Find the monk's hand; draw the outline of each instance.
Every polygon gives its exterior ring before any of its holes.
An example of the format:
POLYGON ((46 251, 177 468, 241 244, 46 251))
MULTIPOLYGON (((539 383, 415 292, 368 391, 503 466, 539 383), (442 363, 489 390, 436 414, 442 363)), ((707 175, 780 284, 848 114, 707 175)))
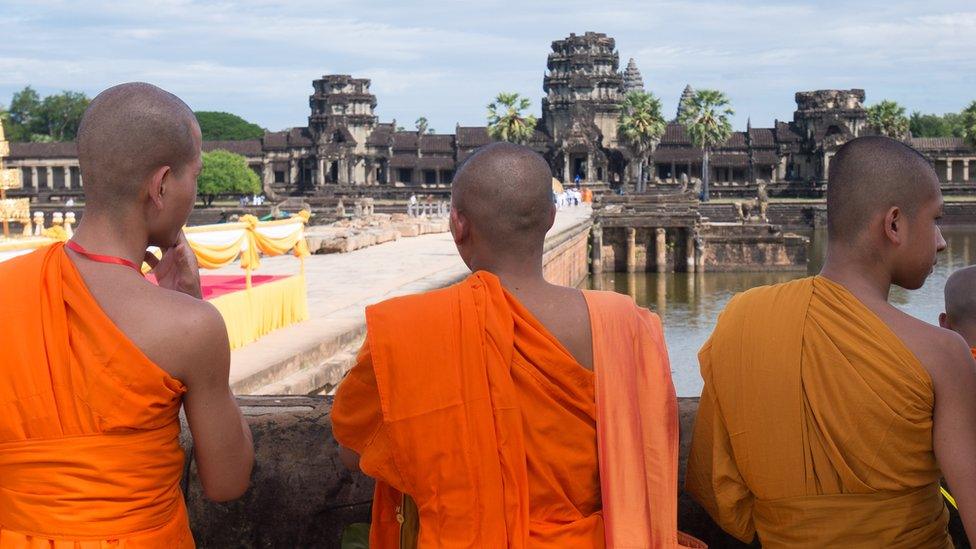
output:
POLYGON ((183 293, 202 300, 202 294, 198 262, 184 235, 181 230, 178 241, 174 246, 163 249, 162 257, 158 259, 151 253, 147 251, 145 260, 152 268, 152 272, 156 277, 159 286, 165 288, 183 293))

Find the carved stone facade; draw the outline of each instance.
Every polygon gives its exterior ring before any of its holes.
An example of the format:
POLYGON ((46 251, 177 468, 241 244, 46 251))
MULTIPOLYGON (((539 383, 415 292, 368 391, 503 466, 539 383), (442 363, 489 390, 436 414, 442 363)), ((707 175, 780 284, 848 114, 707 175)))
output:
MULTIPOLYGON (((491 141, 485 127, 456 127, 454 134, 424 134, 414 131, 396 131, 396 122, 381 123, 374 112, 378 100, 370 91, 370 80, 343 75, 328 75, 313 81, 307 126, 266 133, 262 139, 204 143, 204 150, 225 149, 245 156, 250 166, 262 177, 266 194, 278 196, 313 194, 357 186, 447 188, 458 165, 478 147, 491 141)), ((630 155, 616 137, 621 104, 626 92, 644 84, 634 59, 621 72, 614 39, 601 33, 588 32, 552 42, 543 84, 542 117, 528 145, 548 159, 555 177, 570 185, 578 178, 582 184, 630 188, 637 172, 628 168, 630 155)), ((842 144, 855 137, 868 134, 864 89, 798 91, 793 121, 776 121, 767 129, 748 125, 745 132, 737 132, 711 153, 711 193, 721 196, 755 196, 759 180, 767 182, 770 195, 821 196, 831 157, 842 144)), ((9 194, 42 200, 80 196, 82 183, 74 143, 12 143, 8 165, 23 170, 24 189, 9 194)), ((651 158, 649 188, 694 187, 701 174, 701 151, 692 145, 683 127, 672 120, 651 158)), ((958 138, 909 138, 905 141, 928 157, 949 192, 976 193, 976 151, 958 138)), ((694 90, 688 85, 680 97, 679 110, 693 97, 694 90)))

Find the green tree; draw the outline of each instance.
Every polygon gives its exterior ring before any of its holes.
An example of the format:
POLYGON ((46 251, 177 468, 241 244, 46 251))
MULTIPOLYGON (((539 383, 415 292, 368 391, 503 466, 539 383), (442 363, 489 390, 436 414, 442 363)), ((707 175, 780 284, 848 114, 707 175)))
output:
POLYGON ((876 131, 882 135, 897 139, 905 137, 909 128, 909 121, 905 114, 905 108, 899 105, 896 101, 884 100, 867 108, 868 124, 876 131))
POLYGON ((644 170, 650 155, 657 145, 665 130, 665 121, 662 114, 661 101, 651 93, 640 91, 632 91, 625 96, 618 122, 618 135, 621 141, 629 148, 638 164, 637 181, 635 185, 637 192, 645 192, 644 170))
POLYGON ((41 99, 38 93, 31 86, 26 86, 23 90, 14 93, 8 110, 9 121, 7 138, 12 141, 30 141, 32 124, 41 104, 41 99))
POLYGON ((685 128, 693 144, 703 150, 702 175, 702 191, 701 200, 707 202, 709 198, 710 168, 709 163, 711 150, 717 145, 725 142, 731 137, 732 129, 729 117, 735 114, 731 107, 730 102, 723 92, 716 90, 704 89, 696 91, 685 105, 678 120, 685 128))
POLYGON ((420 116, 415 122, 415 127, 418 133, 418 134, 422 135, 428 132, 428 121, 426 117, 420 116))
POLYGON ((960 125, 962 129, 962 136, 969 145, 976 148, 976 101, 973 101, 970 105, 963 110, 960 115, 960 125))
POLYGON ((256 173, 248 167, 246 159, 242 156, 225 150, 219 149, 203 154, 203 166, 198 179, 198 193, 204 200, 206 206, 211 206, 215 197, 219 195, 230 194, 242 195, 259 193, 262 189, 260 179, 256 173))
POLYGON ((498 93, 494 101, 488 105, 488 133, 491 138, 514 143, 525 144, 533 134, 537 121, 533 115, 523 115, 523 112, 531 106, 530 99, 521 97, 518 93, 498 93))
POLYGON ((32 131, 31 141, 43 141, 34 136, 41 135, 49 136, 52 141, 70 141, 75 139, 84 113, 90 103, 90 99, 83 93, 68 91, 64 91, 57 94, 49 95, 42 100, 34 115, 30 126, 32 131))
POLYGON ((231 113, 211 111, 195 111, 195 115, 200 126, 203 140, 207 141, 218 140, 238 140, 259 139, 263 137, 265 130, 259 126, 231 113))

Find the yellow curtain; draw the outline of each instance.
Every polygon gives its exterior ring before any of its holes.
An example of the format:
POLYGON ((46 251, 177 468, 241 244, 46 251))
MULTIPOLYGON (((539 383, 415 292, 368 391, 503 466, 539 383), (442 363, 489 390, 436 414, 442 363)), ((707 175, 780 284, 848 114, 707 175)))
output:
POLYGON ((297 275, 255 286, 248 291, 228 293, 215 298, 210 301, 217 309, 224 319, 227 329, 231 348, 235 349, 254 341, 276 329, 288 326, 307 319, 308 311, 305 279, 304 275, 297 275))

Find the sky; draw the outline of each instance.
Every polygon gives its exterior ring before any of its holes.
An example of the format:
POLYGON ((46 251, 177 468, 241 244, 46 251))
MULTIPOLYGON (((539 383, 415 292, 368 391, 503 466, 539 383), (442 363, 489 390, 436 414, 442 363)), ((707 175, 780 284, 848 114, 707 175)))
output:
POLYGON ((775 119, 792 120, 796 90, 864 88, 868 105, 886 98, 900 102, 910 112, 956 112, 976 99, 976 3, 972 1, 706 1, 698 2, 534 0, 524 2, 403 0, 393 2, 273 0, 199 2, 190 0, 151 2, 0 0, 0 105, 8 105, 12 94, 29 84, 43 95, 64 90, 83 91, 91 97, 110 85, 137 80, 152 82, 180 96, 194 109, 232 112, 273 131, 307 124, 311 80, 328 73, 370 78, 380 120, 412 128, 417 117, 425 116, 439 133, 453 133, 455 125, 485 125, 486 106, 499 91, 515 91, 531 99, 533 114, 540 115, 543 78, 551 42, 572 33, 601 32, 615 38, 622 66, 633 56, 649 90, 662 99, 666 116, 672 116, 684 85, 722 90, 730 97, 735 113, 733 125, 741 130, 750 118, 754 127, 769 127, 775 119))

